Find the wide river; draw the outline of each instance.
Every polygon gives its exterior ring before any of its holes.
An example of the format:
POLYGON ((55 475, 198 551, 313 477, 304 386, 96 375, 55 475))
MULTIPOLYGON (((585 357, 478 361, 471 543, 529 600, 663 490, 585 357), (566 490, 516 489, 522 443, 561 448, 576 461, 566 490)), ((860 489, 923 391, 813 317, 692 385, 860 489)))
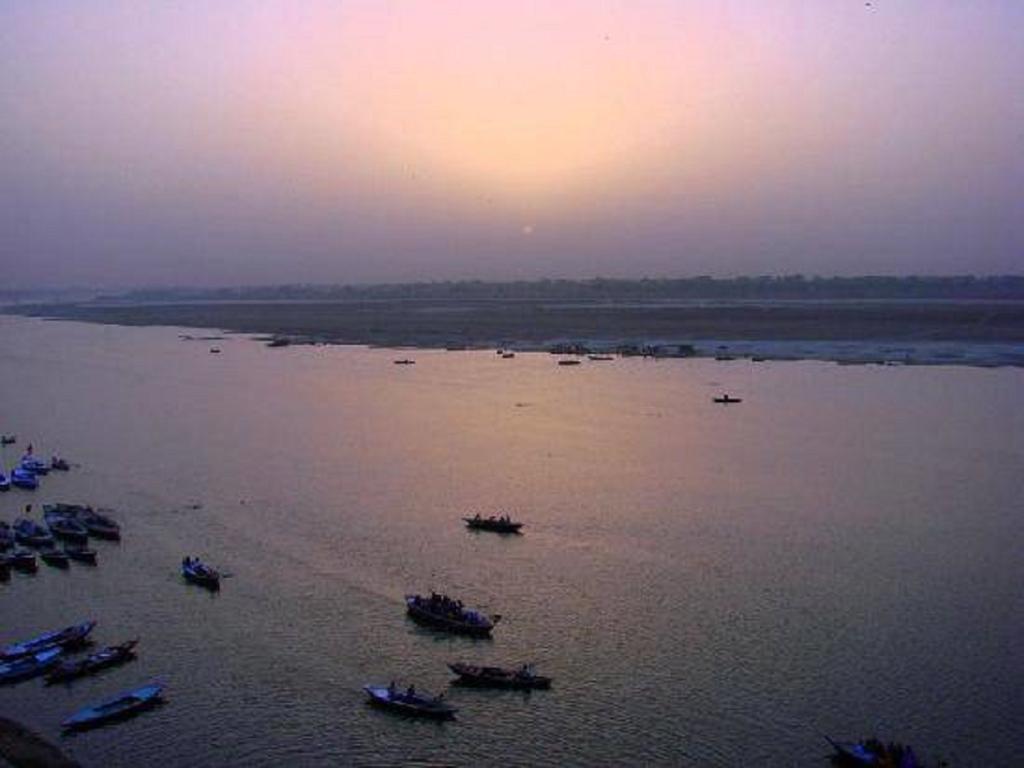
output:
POLYGON ((89 766, 519 765, 526 766, 821 766, 827 747, 821 735, 899 739, 960 766, 1019 766, 1024 725, 1024 370, 626 359, 562 367, 548 354, 380 350, 341 346, 268 349, 253 340, 182 341, 178 329, 113 327, 0 316, 0 431, 20 437, 4 456, 8 467, 29 440, 43 456, 57 450, 76 465, 70 473, 48 476, 38 491, 0 494, 0 519, 13 520, 25 506, 61 500, 115 507, 126 532, 121 545, 98 544, 100 566, 41 571, 0 585, 0 644, 93 616, 100 644, 141 637, 138 661, 67 687, 44 688, 39 679, 0 689, 0 714, 20 719, 89 766), (489 641, 435 635, 404 618, 403 593, 441 590, 503 617, 489 641), (60 737, 59 722, 73 710, 155 677, 167 682, 166 705, 129 722, 74 737, 60 737), (556 680, 552 690, 529 693, 451 689, 446 662, 461 660, 507 664, 531 661, 556 680), (461 712, 446 724, 406 720, 366 706, 362 685, 393 680, 446 694, 461 712), (177 566, 185 554, 200 555, 230 574, 217 596, 182 583, 177 566), (509 511, 527 524, 519 538, 470 533, 460 515, 509 511), (743 397, 739 406, 711 403, 721 390, 743 397))

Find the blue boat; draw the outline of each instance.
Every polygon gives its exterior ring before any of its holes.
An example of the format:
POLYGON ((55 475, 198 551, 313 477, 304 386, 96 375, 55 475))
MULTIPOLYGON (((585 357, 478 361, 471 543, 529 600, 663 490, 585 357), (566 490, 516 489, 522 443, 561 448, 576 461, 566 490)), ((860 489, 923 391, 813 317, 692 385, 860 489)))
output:
POLYGON ((50 469, 50 465, 42 461, 29 454, 27 454, 21 458, 20 468, 37 475, 45 475, 49 473, 50 469))
POLYGON ((8 559, 12 568, 19 571, 29 573, 33 573, 37 571, 38 567, 35 554, 29 550, 21 548, 15 548, 8 557, 8 559))
POLYGON ((201 562, 198 558, 187 557, 182 560, 181 570, 183 578, 188 582, 201 586, 214 591, 219 590, 220 584, 220 575, 217 570, 201 562))
POLYGON ((88 539, 88 530, 85 525, 73 517, 62 513, 52 508, 44 507, 44 519, 52 534, 59 538, 82 544, 86 543, 88 539))
POLYGON ((0 470, 0 492, 10 491, 12 484, 10 478, 0 470))
POLYGON ((0 660, 6 661, 19 658, 55 647, 72 648, 83 645, 86 641, 88 636, 96 624, 96 620, 89 620, 75 625, 45 633, 29 640, 7 646, 0 653, 0 660))
POLYGON ((392 682, 392 686, 383 686, 367 685, 363 687, 369 698, 371 703, 377 706, 406 715, 439 719, 450 719, 455 716, 457 709, 445 702, 441 696, 436 697, 423 693, 419 693, 412 687, 404 691, 398 690, 392 682))
POLYGON ((11 484, 16 487, 28 490, 35 490, 38 486, 38 482, 35 473, 16 467, 11 470, 10 477, 11 484))
POLYGON ((9 661, 0 662, 0 684, 9 684, 30 678, 42 674, 57 663, 62 652, 62 648, 50 648, 9 661))
POLYGON ((83 730, 130 717, 150 708, 159 702, 164 688, 161 684, 154 683, 123 693, 111 699, 96 705, 82 709, 63 722, 62 727, 67 730, 83 730))
POLYGON ((53 546, 55 539, 46 528, 31 519, 25 518, 21 518, 16 520, 13 526, 16 541, 23 544, 34 547, 48 547, 53 546))

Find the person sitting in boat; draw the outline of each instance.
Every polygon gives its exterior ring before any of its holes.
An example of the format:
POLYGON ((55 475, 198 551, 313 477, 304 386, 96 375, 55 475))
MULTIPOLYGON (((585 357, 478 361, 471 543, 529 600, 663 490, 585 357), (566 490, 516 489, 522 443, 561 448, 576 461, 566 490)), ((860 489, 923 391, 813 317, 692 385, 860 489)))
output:
POLYGON ((410 685, 407 689, 406 693, 406 697, 411 698, 415 697, 416 693, 414 685, 410 685))

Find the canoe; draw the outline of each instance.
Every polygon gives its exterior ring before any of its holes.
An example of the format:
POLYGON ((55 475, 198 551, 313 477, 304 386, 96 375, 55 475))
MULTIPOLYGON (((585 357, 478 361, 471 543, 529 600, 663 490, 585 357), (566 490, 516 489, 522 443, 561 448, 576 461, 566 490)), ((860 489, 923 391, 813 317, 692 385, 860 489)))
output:
POLYGON ((69 567, 69 556, 63 550, 52 548, 45 548, 40 550, 39 554, 44 563, 51 566, 65 569, 69 567))
POLYGON ((182 561, 181 569, 182 575, 187 582, 201 586, 214 591, 219 590, 220 576, 219 572, 211 567, 206 565, 197 559, 187 558, 182 561))
POLYGON ((6 684, 21 681, 41 674, 57 663, 62 652, 61 648, 48 648, 29 655, 7 661, 0 662, 0 684, 6 684))
POLYGON ((437 719, 452 719, 458 710, 444 701, 442 697, 435 697, 428 694, 416 692, 412 690, 402 691, 384 686, 365 685, 364 690, 368 696, 371 703, 382 708, 412 716, 425 717, 437 719))
POLYGON ((524 523, 490 517, 486 518, 478 517, 464 517, 467 527, 473 530, 480 530, 501 533, 520 533, 524 523))
POLYGON ((65 546, 64 551, 68 557, 76 561, 92 565, 97 565, 97 555, 96 551, 88 547, 76 546, 65 546))
POLYGON ((10 645, 0 651, 0 659, 5 660, 15 659, 35 653, 48 648, 57 647, 68 649, 83 645, 96 624, 96 620, 89 620, 69 627, 44 633, 32 639, 10 645))
POLYGON ((80 710, 62 723, 63 728, 69 730, 83 730, 130 717, 150 708, 159 702, 163 689, 162 685, 154 683, 126 692, 99 704, 80 710))
POLYGON ((452 672, 459 676, 458 683, 483 687, 522 689, 545 689, 550 687, 552 678, 535 674, 531 666, 527 665, 516 669, 506 669, 498 667, 473 665, 459 662, 448 665, 452 672))
POLYGON ((416 622, 434 628, 457 634, 463 634, 478 637, 487 637, 501 617, 496 615, 492 618, 472 609, 447 607, 443 604, 421 595, 405 595, 408 615, 416 622))
POLYGON ((88 540, 88 530, 85 525, 72 517, 67 516, 55 511, 44 511, 44 519, 52 534, 56 537, 75 542, 84 543, 88 540))
POLYGON ((13 568, 22 572, 35 573, 38 568, 35 554, 31 551, 19 548, 14 550, 8 557, 10 563, 13 568))
POLYGON ((122 664, 135 658, 134 647, 138 644, 138 639, 134 639, 121 644, 107 647, 90 655, 83 659, 65 660, 47 675, 46 683, 49 685, 60 682, 68 682, 77 678, 93 674, 107 668, 122 664))
POLYGON ((13 528, 16 541, 23 544, 34 547, 41 547, 52 546, 54 543, 54 538, 47 529, 38 523, 28 518, 20 518, 14 522, 13 528))

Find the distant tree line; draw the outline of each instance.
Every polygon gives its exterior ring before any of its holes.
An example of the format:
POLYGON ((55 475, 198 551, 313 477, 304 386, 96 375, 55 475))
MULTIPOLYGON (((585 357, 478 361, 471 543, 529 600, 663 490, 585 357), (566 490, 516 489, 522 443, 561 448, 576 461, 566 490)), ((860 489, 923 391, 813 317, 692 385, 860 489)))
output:
POLYGON ((137 290, 100 299, 139 302, 181 301, 314 301, 409 300, 676 300, 680 299, 743 300, 1024 300, 1024 276, 910 276, 808 277, 800 275, 725 278, 699 277, 676 279, 637 279, 542 280, 504 282, 468 281, 446 281, 396 284, 328 285, 305 284, 207 289, 172 288, 137 290))

